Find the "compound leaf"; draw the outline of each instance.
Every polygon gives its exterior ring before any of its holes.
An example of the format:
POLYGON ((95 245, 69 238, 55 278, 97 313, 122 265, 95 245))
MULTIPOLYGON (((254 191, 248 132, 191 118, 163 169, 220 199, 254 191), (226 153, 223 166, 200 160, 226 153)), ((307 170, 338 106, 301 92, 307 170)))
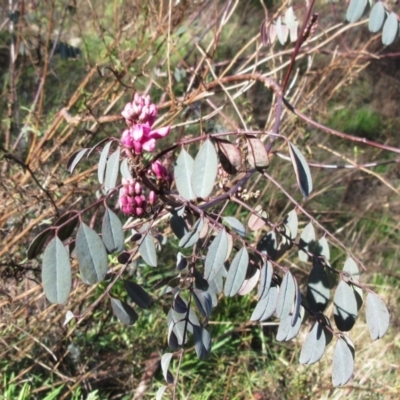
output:
POLYGON ((81 223, 80 227, 79 227, 76 239, 76 250, 82 281, 86 284, 91 285, 103 280, 108 268, 108 260, 106 250, 102 241, 96 232, 84 223, 81 223))
POLYGON ((61 304, 67 302, 71 287, 72 278, 71 271, 71 267, 68 253, 60 239, 58 237, 54 237, 46 247, 43 258, 42 271, 42 280, 44 291, 48 300, 52 303, 61 304))
POLYGON ((354 325, 355 321, 357 317, 358 309, 357 302, 353 288, 349 284, 342 280, 339 284, 336 290, 334 298, 334 317, 337 328, 342 331, 349 331, 354 325))
POLYGON ((234 258, 230 266, 226 280, 224 289, 224 293, 227 297, 231 297, 238 293, 245 279, 249 262, 249 256, 246 247, 242 247, 237 253, 234 258))
POLYGON ((116 186, 118 175, 119 170, 120 154, 120 148, 118 148, 108 159, 106 167, 105 180, 104 179, 105 190, 108 191, 114 189, 116 186))
POLYGON ((343 338, 339 338, 335 347, 333 356, 332 373, 332 383, 335 387, 342 386, 348 382, 352 376, 354 368, 354 354, 350 346, 347 341, 343 338))
POLYGON ((366 303, 366 319, 370 334, 372 340, 376 340, 382 338, 386 333, 389 327, 390 319, 390 315, 388 310, 385 304, 381 298, 377 295, 375 293, 369 292, 367 296, 366 303))
POLYGON ((109 253, 113 253, 115 251, 122 252, 124 245, 124 235, 123 226, 120 220, 116 214, 107 207, 102 222, 102 238, 106 248, 109 253))
POLYGON ((289 151, 292 162, 294 169, 298 185, 304 197, 307 198, 312 191, 313 190, 313 186, 311 174, 308 163, 303 155, 298 148, 291 143, 289 143, 289 151))
POLYGON ((118 299, 114 298, 110 298, 111 302, 112 309, 114 313, 114 314, 118 319, 121 322, 127 325, 132 325, 137 321, 138 317, 138 316, 134 309, 126 303, 118 299))
POLYGON ((192 175, 191 182, 193 190, 196 197, 204 199, 210 195, 213 189, 218 170, 218 157, 214 146, 208 138, 201 147, 194 161, 193 170, 196 172, 192 175))
POLYGON ((124 283, 125 289, 126 289, 129 296, 132 300, 134 302, 141 308, 143 309, 147 309, 151 306, 152 302, 152 298, 150 296, 143 288, 143 287, 136 283, 132 281, 129 281, 125 280, 124 283))

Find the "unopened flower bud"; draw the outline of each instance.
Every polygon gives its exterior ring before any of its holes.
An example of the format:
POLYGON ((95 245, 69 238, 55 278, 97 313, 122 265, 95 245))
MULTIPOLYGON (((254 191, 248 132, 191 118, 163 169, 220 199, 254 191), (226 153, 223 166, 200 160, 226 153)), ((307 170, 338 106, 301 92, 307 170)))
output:
POLYGON ((144 209, 140 207, 137 207, 136 210, 136 215, 139 217, 143 215, 144 213, 144 209))
POLYGON ((135 202, 137 207, 142 207, 142 206, 144 202, 141 196, 135 196, 135 202))
POLYGON ((136 181, 134 185, 135 194, 137 195, 141 195, 142 191, 142 184, 141 186, 140 182, 136 181))
POLYGON ((149 196, 149 203, 150 205, 154 205, 155 204, 157 200, 157 196, 155 192, 154 191, 150 191, 149 196))

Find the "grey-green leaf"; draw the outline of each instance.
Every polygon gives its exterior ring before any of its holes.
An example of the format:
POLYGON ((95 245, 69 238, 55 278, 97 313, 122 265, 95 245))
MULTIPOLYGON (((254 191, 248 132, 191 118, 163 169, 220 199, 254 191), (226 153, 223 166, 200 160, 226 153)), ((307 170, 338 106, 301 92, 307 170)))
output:
POLYGON ((79 227, 76 239, 76 249, 79 267, 82 279, 85 284, 91 285, 103 280, 108 268, 108 260, 106 250, 102 241, 96 232, 84 223, 81 223, 80 227, 79 227))
POLYGON ((67 168, 68 172, 72 173, 79 162, 89 150, 88 148, 84 148, 73 153, 72 156, 68 159, 67 164, 67 168))
POLYGON ((181 239, 179 243, 179 247, 186 248, 192 247, 199 239, 199 234, 203 227, 203 220, 201 217, 195 224, 192 231, 190 231, 184 235, 181 239))
POLYGON ((383 27, 382 36, 382 43, 385 45, 389 45, 393 43, 397 36, 399 27, 399 22, 397 16, 394 12, 391 12, 388 17, 383 27))
POLYGON ((295 209, 291 211, 290 211, 286 217, 284 222, 289 229, 291 239, 294 240, 296 239, 298 230, 298 219, 296 210, 295 209))
POLYGON ((284 318, 289 315, 294 303, 297 289, 297 285, 295 280, 290 271, 287 271, 282 281, 277 302, 276 312, 277 318, 284 318))
POLYGON ((210 294, 210 293, 201 291, 196 289, 194 289, 193 293, 193 297, 195 301, 197 307, 202 316, 208 318, 210 317, 212 308, 212 298, 210 294))
POLYGON ((182 149, 176 161, 176 164, 174 170, 174 177, 176 182, 176 186, 179 193, 185 200, 194 200, 196 197, 193 190, 191 181, 193 173, 194 167, 194 160, 185 149, 182 149))
POLYGON ((304 197, 307 198, 312 191, 313 187, 312 178, 308 163, 303 155, 297 147, 291 143, 289 143, 289 151, 296 177, 299 188, 304 197))
POLYGON ((102 222, 102 238, 106 248, 109 253, 113 253, 115 251, 119 252, 123 250, 124 244, 124 235, 123 226, 120 220, 116 214, 107 207, 102 222))
POLYGON ((151 306, 152 302, 152 300, 149 294, 138 284, 132 281, 129 281, 125 280, 124 283, 125 289, 126 289, 129 296, 132 300, 134 302, 141 308, 143 309, 147 309, 151 306))
POLYGON ((211 337, 208 331, 204 328, 200 326, 194 325, 193 326, 193 330, 195 345, 195 350, 198 357, 201 360, 205 359, 211 351, 212 343, 211 337))
POLYGON ((350 22, 352 23, 356 22, 360 19, 364 12, 366 8, 368 1, 369 0, 351 0, 348 7, 346 15, 346 19, 350 22))
POLYGON ((389 327, 390 319, 390 315, 388 310, 385 304, 381 298, 377 295, 375 293, 369 292, 367 296, 366 303, 366 319, 370 334, 372 340, 376 340, 382 338, 386 333, 389 327))
POLYGON ((357 315, 358 311, 357 302, 354 291, 349 284, 342 280, 339 284, 336 290, 334 298, 334 317, 337 328, 342 331, 349 331, 354 325, 357 315))
POLYGON ((369 27, 370 32, 375 33, 379 31, 382 27, 385 20, 386 14, 385 8, 382 1, 379 1, 375 3, 375 4, 372 8, 370 13, 369 20, 368 29, 369 27))
POLYGON ((120 148, 118 148, 108 159, 106 168, 105 179, 104 183, 106 191, 114 189, 116 186, 118 175, 119 170, 120 154, 120 148))
POLYGON ((310 365, 320 360, 324 353, 327 344, 325 332, 323 325, 316 321, 313 326, 310 330, 307 336, 301 351, 300 356, 299 362, 302 364, 306 364, 310 365))
POLYGON ((58 237, 54 237, 47 246, 44 253, 42 267, 42 280, 44 291, 48 300, 52 303, 61 304, 67 302, 71 287, 72 278, 71 275, 71 267, 68 253, 60 239, 58 237))
POLYGON ((304 251, 300 249, 299 250, 298 254, 301 261, 306 262, 310 259, 308 255, 305 251, 309 251, 310 245, 312 245, 315 241, 315 231, 313 226, 311 222, 306 225, 306 226, 302 232, 300 238, 300 248, 304 248, 304 251))
POLYGON ((167 383, 173 383, 172 375, 169 372, 169 367, 171 359, 172 359, 173 353, 166 353, 162 355, 161 360, 161 366, 164 378, 167 383))
POLYGON ((274 313, 276 309, 277 301, 279 293, 279 288, 273 284, 270 288, 266 295, 260 299, 255 308, 250 319, 253 321, 264 321, 269 319, 274 313))
POLYGON ((157 257, 156 250, 153 238, 148 232, 144 237, 139 247, 139 250, 140 254, 144 260, 149 266, 156 267, 157 265, 157 257))
POLYGON ((282 318, 279 325, 278 330, 276 337, 276 341, 289 341, 296 337, 300 330, 302 321, 304 314, 304 308, 300 306, 299 312, 295 315, 287 315, 282 318))
POLYGON ((229 225, 240 235, 244 237, 246 234, 246 230, 244 226, 239 220, 234 217, 230 216, 225 216, 227 217, 223 217, 223 220, 229 225))
POLYGON ((193 170, 194 171, 191 180, 193 191, 196 197, 204 199, 210 195, 214 187, 215 182, 218 170, 218 157, 214 146, 208 138, 201 147, 194 161, 193 170))
POLYGON ((131 173, 129 165, 129 160, 128 158, 124 158, 121 163, 120 166, 120 172, 123 178, 128 180, 132 180, 134 179, 131 173))
POLYGON ((323 237, 319 239, 317 243, 318 251, 318 255, 323 256, 324 256, 327 261, 329 261, 330 257, 330 252, 329 245, 325 237, 323 237))
POLYGON ((175 213, 173 213, 170 220, 170 225, 173 232, 177 237, 179 239, 180 239, 189 231, 186 223, 183 217, 178 215, 175 213))
POLYGON ((351 277, 351 279, 357 282, 359 281, 359 279, 360 273, 357 265, 354 260, 350 257, 348 257, 345 262, 343 269, 343 272, 347 272, 351 277))
POLYGON ((41 253, 43 247, 49 238, 49 236, 53 233, 54 235, 54 231, 52 229, 48 228, 48 229, 44 230, 35 237, 31 243, 28 248, 27 255, 28 260, 30 260, 34 258, 41 253))
POLYGON ((98 180, 100 184, 103 184, 108 155, 112 142, 113 141, 109 141, 104 147, 101 153, 99 162, 98 167, 98 180))
POLYGON ((163 395, 165 391, 167 388, 167 386, 163 385, 165 386, 161 386, 158 390, 156 396, 156 400, 162 400, 163 395))
POLYGON ((204 278, 207 280, 212 280, 216 277, 223 266, 228 253, 228 237, 224 228, 219 233, 214 239, 209 247, 205 262, 205 267, 204 278))
POLYGON ((224 293, 227 297, 231 297, 238 293, 245 279, 249 262, 249 256, 246 247, 242 247, 237 253, 234 258, 230 266, 226 280, 224 289, 224 293))
POLYGON ((306 297, 308 301, 310 307, 313 311, 318 312, 323 312, 328 304, 330 297, 330 290, 328 277, 326 273, 325 268, 320 262, 314 260, 313 267, 308 278, 307 292, 306 297))
POLYGON ((126 303, 118 299, 112 298, 111 299, 111 304, 114 314, 118 319, 121 322, 127 325, 132 325, 137 321, 138 317, 137 313, 135 312, 133 308, 126 303))
POLYGON ((273 269, 272 264, 268 261, 266 261, 266 262, 261 269, 260 278, 260 282, 259 286, 258 295, 259 299, 261 299, 267 295, 270 288, 273 274, 273 269))
POLYGON ((343 338, 339 338, 335 347, 333 356, 332 373, 332 383, 335 387, 342 386, 348 382, 352 376, 354 368, 354 357, 353 352, 348 343, 343 338))

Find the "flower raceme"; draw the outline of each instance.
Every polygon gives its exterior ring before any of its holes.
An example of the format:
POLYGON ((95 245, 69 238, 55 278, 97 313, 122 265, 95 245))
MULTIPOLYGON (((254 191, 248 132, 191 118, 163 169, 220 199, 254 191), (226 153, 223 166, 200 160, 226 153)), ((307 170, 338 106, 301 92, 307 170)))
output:
POLYGON ((129 150, 133 150, 136 155, 142 154, 143 151, 153 152, 155 148, 157 140, 167 136, 171 130, 169 126, 156 129, 152 129, 157 113, 157 108, 155 104, 151 103, 150 97, 148 95, 144 97, 136 93, 132 102, 126 104, 121 114, 124 117, 128 127, 123 133, 121 139, 122 145, 129 150))

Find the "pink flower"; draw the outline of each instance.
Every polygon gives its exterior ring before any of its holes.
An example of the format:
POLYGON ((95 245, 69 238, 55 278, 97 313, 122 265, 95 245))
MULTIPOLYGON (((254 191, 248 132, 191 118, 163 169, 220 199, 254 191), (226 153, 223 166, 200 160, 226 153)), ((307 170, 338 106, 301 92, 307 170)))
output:
POLYGON ((170 127, 165 127, 153 130, 152 131, 150 126, 146 124, 137 124, 126 130, 122 133, 121 142, 122 144, 129 149, 133 149, 136 154, 141 154, 143 150, 150 152, 154 151, 156 144, 156 140, 164 137, 168 135, 170 131, 170 127))

